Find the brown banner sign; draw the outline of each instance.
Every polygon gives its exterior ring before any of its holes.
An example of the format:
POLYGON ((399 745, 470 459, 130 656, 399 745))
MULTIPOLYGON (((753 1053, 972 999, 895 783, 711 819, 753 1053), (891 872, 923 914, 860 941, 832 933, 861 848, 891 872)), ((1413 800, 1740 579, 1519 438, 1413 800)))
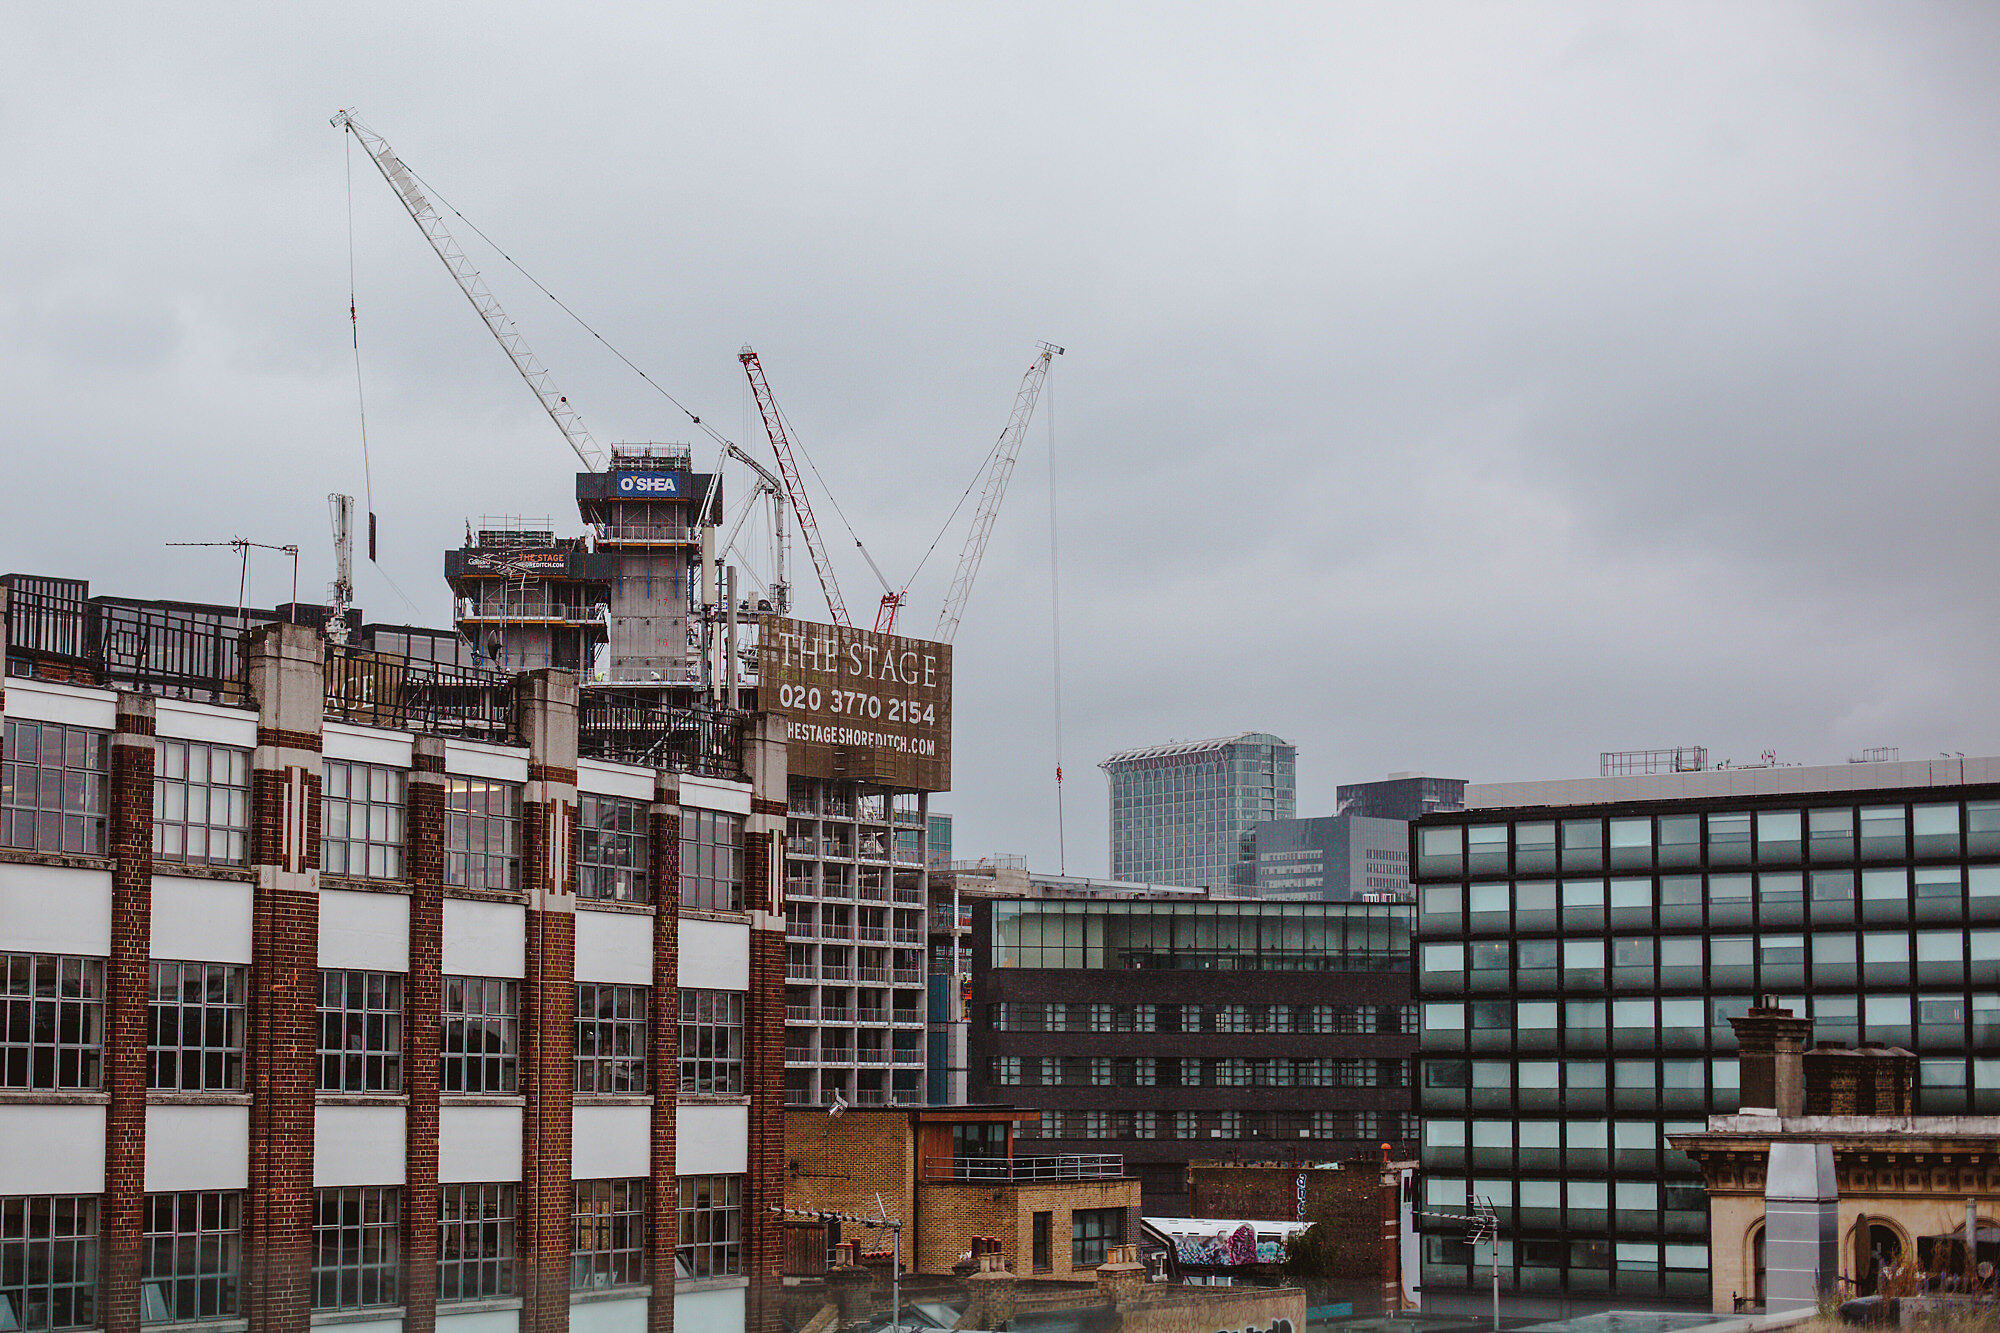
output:
POLYGON ((787 718, 789 769, 794 775, 873 782, 931 792, 950 790, 951 652, 950 645, 766 615, 762 618, 759 651, 759 706, 787 718))

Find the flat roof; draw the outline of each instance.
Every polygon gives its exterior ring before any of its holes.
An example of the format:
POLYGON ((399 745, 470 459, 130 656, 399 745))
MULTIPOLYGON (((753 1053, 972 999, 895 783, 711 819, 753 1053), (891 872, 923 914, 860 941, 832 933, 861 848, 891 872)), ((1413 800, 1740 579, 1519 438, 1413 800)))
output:
POLYGON ((1464 805, 1467 811, 1666 801, 1954 787, 2000 783, 2000 757, 1955 757, 1913 761, 1805 766, 1763 766, 1577 779, 1467 785, 1464 805))

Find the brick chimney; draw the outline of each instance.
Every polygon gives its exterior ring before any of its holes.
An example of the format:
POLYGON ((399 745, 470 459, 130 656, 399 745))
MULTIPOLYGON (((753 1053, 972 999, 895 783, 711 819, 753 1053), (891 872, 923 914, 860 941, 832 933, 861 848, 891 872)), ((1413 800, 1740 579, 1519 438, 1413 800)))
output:
POLYGON ((1804 1053, 1805 1114, 1816 1115, 1906 1116, 1912 1113, 1917 1057, 1902 1048, 1870 1045, 1852 1049, 1824 1044, 1804 1053))
POLYGON ((1772 997, 1762 995, 1746 1015, 1730 1019, 1738 1041, 1740 1072, 1740 1113, 1775 1115, 1781 1118, 1799 1117, 1804 1111, 1803 1050, 1811 1032, 1811 1021, 1793 1016, 1791 1010, 1777 1007, 1772 997))
POLYGON ((1115 1304, 1145 1290, 1147 1278, 1145 1265, 1138 1260, 1136 1245, 1125 1244, 1108 1247, 1104 1261, 1097 1267, 1095 1275, 1098 1292, 1115 1304))

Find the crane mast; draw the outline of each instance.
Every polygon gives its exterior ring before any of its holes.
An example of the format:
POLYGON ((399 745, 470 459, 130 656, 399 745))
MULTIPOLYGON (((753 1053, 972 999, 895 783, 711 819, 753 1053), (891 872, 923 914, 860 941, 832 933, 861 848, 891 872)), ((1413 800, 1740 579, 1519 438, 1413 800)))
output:
POLYGON ((351 496, 335 493, 328 496, 335 557, 335 577, 329 589, 326 630, 329 641, 342 646, 347 642, 348 614, 353 601, 352 565, 354 500, 351 496))
POLYGON ((848 628, 852 624, 837 585, 837 580, 795 462, 783 421, 756 353, 746 344, 739 354, 779 465, 785 488, 798 519, 801 534, 812 560, 826 599, 830 616, 835 624, 848 628))
POLYGON ((1008 423, 1001 435, 976 514, 944 606, 936 636, 937 642, 951 644, 958 628, 1000 506, 1052 357, 1063 353, 1063 348, 1041 341, 1039 353, 1024 376, 1008 423))
POLYGON ((395 192, 453 278, 588 470, 602 472, 607 468, 607 459, 563 394, 555 388, 550 373, 537 358, 444 223, 411 172, 385 141, 344 109, 330 119, 333 127, 353 134, 395 192))
MULTIPOLYGON (((772 501, 776 570, 771 588, 773 604, 780 615, 790 615, 790 585, 787 578, 787 568, 789 560, 789 537, 784 515, 787 502, 783 482, 739 446, 729 443, 726 452, 757 474, 759 481, 757 490, 769 494, 772 501)), ((732 531, 729 541, 721 547, 725 551, 733 546, 737 533, 732 531)), ((743 519, 738 520, 737 531, 741 529, 743 519)), ((743 518, 749 516, 747 506, 743 518)))

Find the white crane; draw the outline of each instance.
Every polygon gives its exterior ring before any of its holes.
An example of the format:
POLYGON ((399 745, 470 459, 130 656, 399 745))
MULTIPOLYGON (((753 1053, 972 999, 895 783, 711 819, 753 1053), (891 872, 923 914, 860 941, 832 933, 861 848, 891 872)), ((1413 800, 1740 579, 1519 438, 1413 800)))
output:
POLYGON ((347 642, 348 614, 353 602, 352 564, 354 499, 350 496, 335 493, 328 496, 335 555, 335 578, 329 588, 326 631, 329 642, 342 646, 347 642))
MULTIPOLYGON (((770 585, 771 603, 779 615, 790 615, 790 593, 787 575, 789 536, 786 520, 787 499, 784 482, 733 442, 726 446, 727 453, 757 474, 759 480, 753 492, 766 494, 771 499, 775 545, 775 577, 770 585)), ((747 504, 721 549, 726 552, 733 546, 751 507, 747 504)))
POLYGON ((606 470, 607 458, 567 400, 554 386, 549 370, 542 365, 444 223, 416 179, 385 141, 344 109, 330 119, 335 128, 353 134, 395 192, 453 278, 588 470, 599 472, 606 470))
POLYGON ((996 445, 991 469, 939 621, 936 641, 951 644, 959 626, 995 520, 1052 357, 1063 353, 1063 348, 1040 341, 1040 351, 1024 376, 1008 423, 996 445))

